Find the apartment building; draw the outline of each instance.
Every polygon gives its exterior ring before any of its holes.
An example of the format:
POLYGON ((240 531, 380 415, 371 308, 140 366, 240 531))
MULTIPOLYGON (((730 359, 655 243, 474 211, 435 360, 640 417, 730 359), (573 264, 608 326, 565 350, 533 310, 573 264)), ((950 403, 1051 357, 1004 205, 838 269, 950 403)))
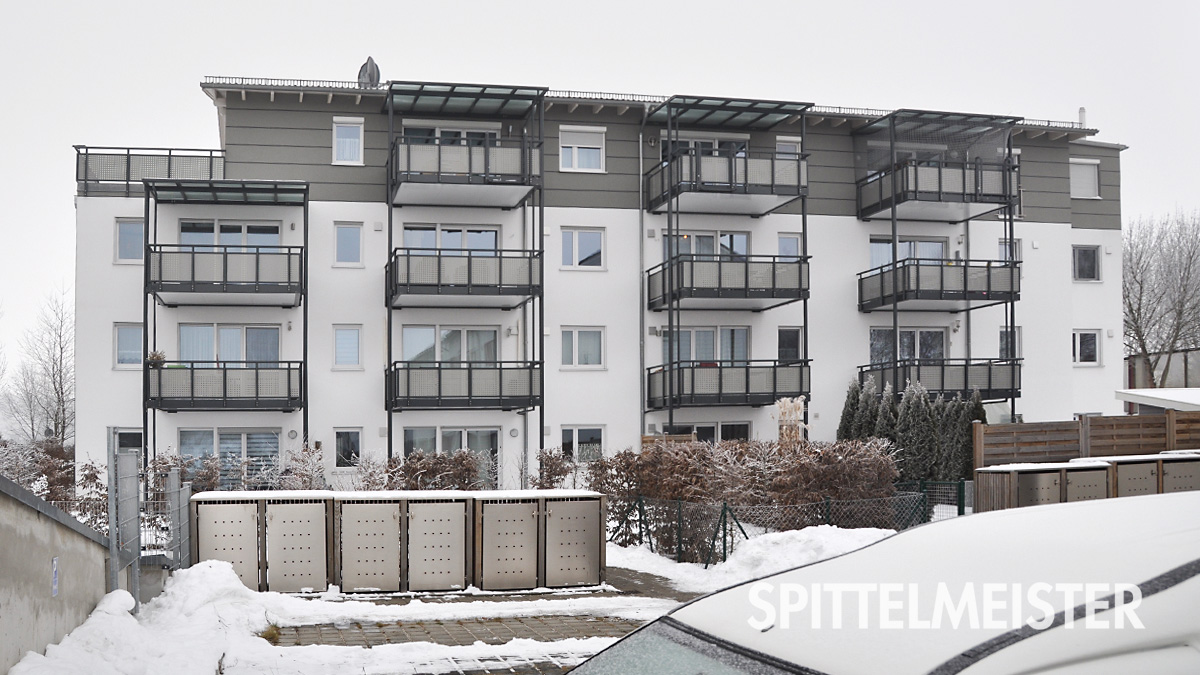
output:
POLYGON ((561 447, 579 460, 639 445, 644 434, 695 433, 701 439, 775 438, 778 398, 806 396, 812 438, 833 439, 846 388, 852 378, 900 388, 917 379, 935 396, 982 392, 995 419, 1051 420, 1121 410, 1112 393, 1122 382, 1119 145, 1097 142, 1086 125, 979 114, 841 109, 804 102, 552 91, 541 87, 391 81, 379 84, 211 77, 200 85, 216 107, 222 147, 210 150, 77 147, 77 438, 85 457, 101 459, 107 446, 142 447, 147 457, 173 453, 263 462, 309 442, 321 443, 332 480, 342 480, 358 459, 467 448, 495 459, 501 487, 520 486, 539 448, 561 447))

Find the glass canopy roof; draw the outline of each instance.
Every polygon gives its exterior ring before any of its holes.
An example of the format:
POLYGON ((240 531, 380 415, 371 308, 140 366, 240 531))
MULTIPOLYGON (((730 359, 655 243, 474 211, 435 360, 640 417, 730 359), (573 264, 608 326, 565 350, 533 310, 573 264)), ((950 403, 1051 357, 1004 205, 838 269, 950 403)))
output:
POLYGON ((681 126, 690 128, 701 127, 750 130, 767 130, 812 107, 811 103, 676 95, 656 107, 648 114, 647 121, 653 123, 666 124, 669 115, 681 126))
POLYGON ((274 205, 304 205, 308 199, 308 182, 298 181, 235 180, 203 181, 172 180, 145 180, 146 193, 158 203, 195 204, 251 204, 274 205))
POLYGON ((543 87, 415 82, 393 82, 388 85, 392 109, 398 113, 497 118, 525 118, 549 90, 543 87))
POLYGON ((889 125, 894 124, 897 133, 913 135, 938 135, 980 133, 1015 124, 1024 118, 1018 117, 963 113, 901 109, 874 120, 855 130, 854 134, 868 134, 887 131, 889 125))

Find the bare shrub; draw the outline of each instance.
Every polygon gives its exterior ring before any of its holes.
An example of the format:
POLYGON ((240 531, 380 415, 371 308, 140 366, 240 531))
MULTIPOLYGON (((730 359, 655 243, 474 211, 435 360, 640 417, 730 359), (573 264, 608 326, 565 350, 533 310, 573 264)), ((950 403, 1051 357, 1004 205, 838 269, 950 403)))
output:
POLYGON ((481 478, 478 455, 470 450, 462 449, 452 453, 433 453, 415 452, 402 460, 395 458, 390 461, 388 467, 388 489, 403 490, 472 490, 484 488, 485 475, 481 478))
POLYGON ((529 477, 531 485, 534 489, 555 489, 563 486, 564 480, 576 471, 576 464, 559 449, 541 449, 537 455, 538 465, 538 473, 529 477))

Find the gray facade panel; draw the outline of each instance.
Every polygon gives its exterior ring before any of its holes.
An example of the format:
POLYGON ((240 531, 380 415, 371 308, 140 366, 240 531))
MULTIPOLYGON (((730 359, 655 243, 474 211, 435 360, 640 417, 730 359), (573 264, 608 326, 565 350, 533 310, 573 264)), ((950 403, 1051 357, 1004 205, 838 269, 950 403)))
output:
POLYGON ((1100 147, 1077 143, 1069 144, 1070 157, 1100 160, 1098 172, 1100 199, 1071 199, 1071 222, 1073 228, 1098 229, 1121 229, 1120 188, 1120 149, 1112 147, 1100 147))

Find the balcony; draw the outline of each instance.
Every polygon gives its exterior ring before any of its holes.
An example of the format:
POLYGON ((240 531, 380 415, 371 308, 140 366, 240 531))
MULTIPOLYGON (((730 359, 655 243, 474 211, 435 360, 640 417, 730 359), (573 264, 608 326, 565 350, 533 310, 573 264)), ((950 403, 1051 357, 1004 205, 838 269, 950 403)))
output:
POLYGON ((703 362, 699 361, 687 361, 665 366, 657 366, 647 369, 648 386, 647 407, 652 410, 671 408, 702 406, 763 406, 773 404, 781 398, 808 395, 810 388, 809 361, 782 362, 778 361, 703 362), (672 391, 668 392, 668 381, 673 382, 672 391))
POLYGON ((262 362, 250 361, 210 363, 167 361, 146 368, 144 372, 147 381, 148 407, 169 412, 188 411, 247 411, 262 410, 291 412, 305 405, 304 388, 304 363, 299 361, 262 362))
POLYGON ((900 260, 895 268, 889 264, 858 274, 859 309, 862 313, 899 305, 903 311, 927 311, 958 312, 966 309, 1013 301, 1020 300, 1020 261, 917 259, 900 260))
POLYGON ((809 293, 809 266, 807 257, 762 256, 681 254, 648 270, 649 309, 659 312, 676 301, 682 309, 711 310, 745 310, 760 311, 807 298, 809 293), (673 289, 667 289, 669 272, 673 289))
POLYGON ((907 382, 920 382, 932 396, 941 395, 949 397, 959 394, 965 398, 971 396, 974 390, 978 389, 983 400, 1001 400, 1020 397, 1021 381, 1021 359, 915 359, 859 366, 859 383, 865 383, 868 378, 874 378, 877 390, 881 391, 886 383, 893 382, 898 370, 898 381, 903 388, 907 382))
POLYGON ((453 410, 524 410, 541 405, 541 364, 529 361, 509 362, 394 362, 387 374, 386 404, 390 411, 430 409, 453 410))
POLYGON ((902 162, 889 170, 874 173, 857 181, 856 187, 859 218, 863 220, 891 218, 893 209, 899 220, 936 221, 955 223, 975 218, 1000 209, 1009 203, 1015 190, 1015 175, 1010 175, 1011 185, 1006 184, 1005 172, 1014 170, 1002 163, 922 160, 902 162))
POLYGON ((541 142, 517 139, 490 140, 487 145, 443 145, 430 143, 430 139, 401 137, 396 139, 392 148, 390 174, 395 190, 392 203, 397 206, 421 205, 514 208, 522 203, 541 179, 540 156, 541 142))
POLYGON ((733 214, 757 216, 764 215, 807 194, 807 155, 766 151, 698 151, 693 148, 680 148, 669 162, 662 162, 646 173, 647 210, 656 213, 665 212, 672 199, 679 213, 733 214))
POLYGON ((234 306, 275 306, 289 308, 299 306, 304 290, 304 247, 258 246, 208 246, 152 244, 148 246, 149 269, 147 290, 166 306, 209 305, 234 306))
POLYGON ((541 293, 542 276, 541 251, 402 248, 394 251, 387 270, 389 301, 393 308, 416 307, 456 307, 513 309, 541 293))
POLYGON ((75 146, 77 195, 82 196, 106 196, 141 197, 144 191, 142 180, 147 179, 218 180, 224 179, 225 150, 170 149, 166 148, 127 148, 75 146))

